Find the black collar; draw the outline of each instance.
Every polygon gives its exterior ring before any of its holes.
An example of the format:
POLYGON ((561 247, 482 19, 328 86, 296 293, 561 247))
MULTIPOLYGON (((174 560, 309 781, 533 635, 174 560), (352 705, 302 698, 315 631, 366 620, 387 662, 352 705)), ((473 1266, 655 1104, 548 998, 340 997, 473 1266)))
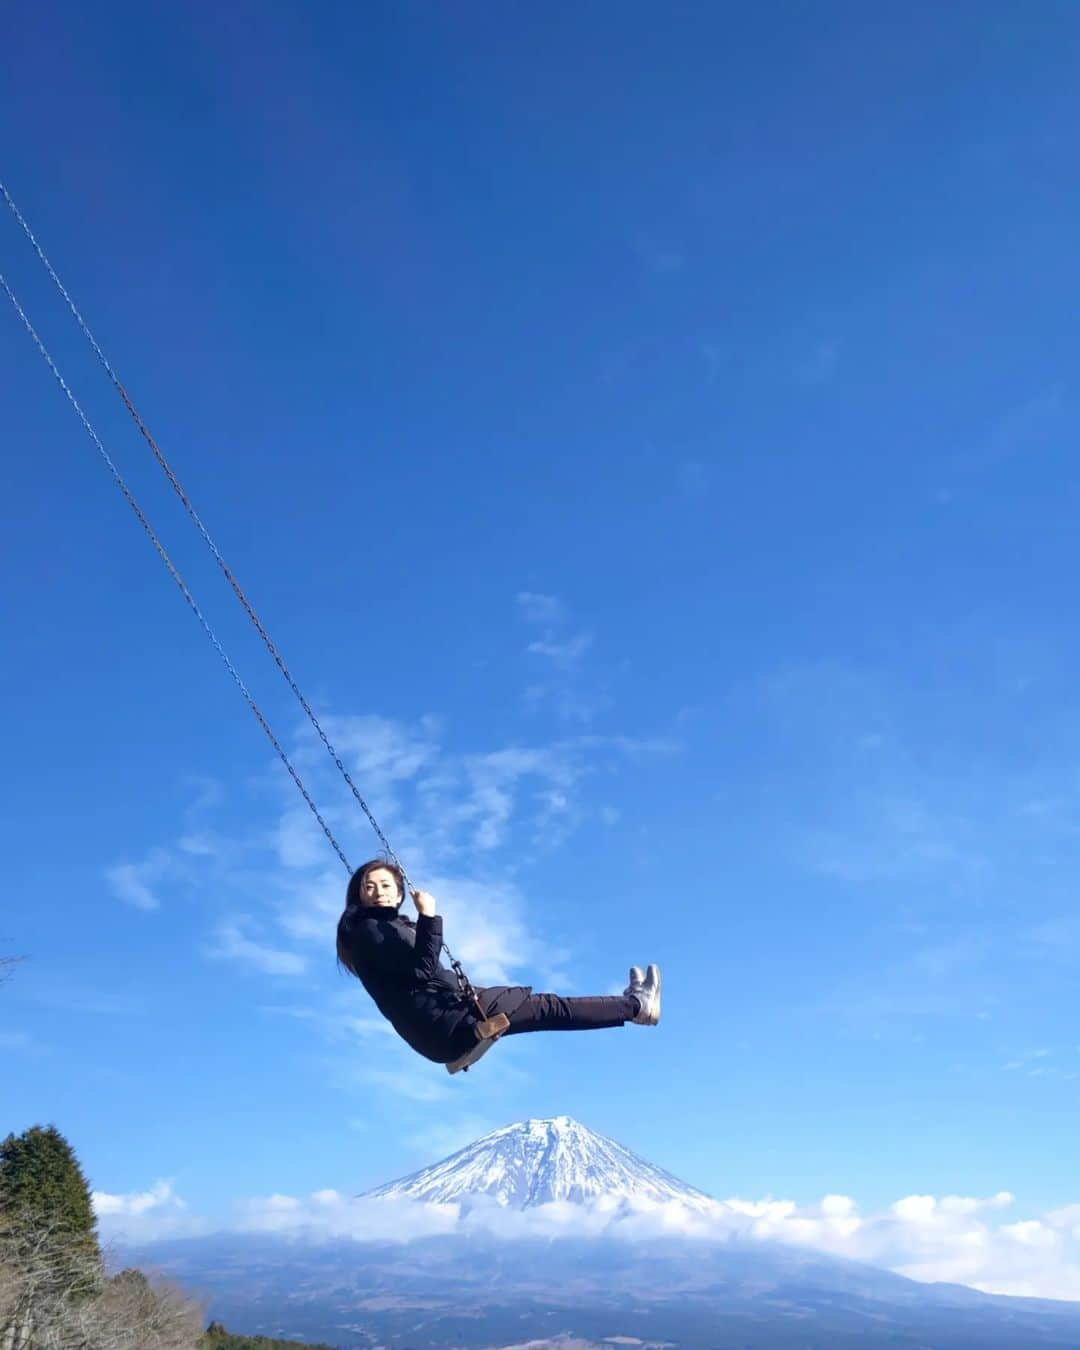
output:
POLYGON ((389 921, 401 918, 408 922, 407 918, 400 913, 400 905, 394 906, 372 905, 358 905, 357 910, 358 915, 364 918, 373 917, 378 920, 389 921))

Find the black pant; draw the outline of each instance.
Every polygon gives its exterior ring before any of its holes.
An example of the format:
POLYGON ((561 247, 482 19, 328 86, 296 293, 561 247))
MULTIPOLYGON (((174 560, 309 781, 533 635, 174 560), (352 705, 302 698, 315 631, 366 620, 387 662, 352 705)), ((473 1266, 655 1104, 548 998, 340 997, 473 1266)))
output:
POLYGON ((534 994, 530 991, 527 996, 510 999, 501 997, 485 998, 485 994, 497 992, 480 989, 476 991, 489 1016, 498 1011, 505 1011, 509 1017, 510 1025, 505 1035, 552 1030, 567 1031, 619 1027, 635 1016, 640 1006, 637 999, 626 995, 594 997, 566 997, 549 993, 534 994))

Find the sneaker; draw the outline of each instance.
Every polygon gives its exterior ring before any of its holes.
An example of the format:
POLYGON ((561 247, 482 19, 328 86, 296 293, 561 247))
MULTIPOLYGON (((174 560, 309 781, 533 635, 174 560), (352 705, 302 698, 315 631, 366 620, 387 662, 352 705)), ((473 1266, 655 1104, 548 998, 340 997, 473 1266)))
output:
POLYGON ((655 1025, 659 1022, 661 1007, 661 980, 658 966, 650 963, 642 985, 631 990, 638 999, 641 1005, 638 1014, 632 1019, 635 1023, 645 1025, 655 1025))
POLYGON ((633 965, 629 972, 629 983, 627 987, 624 991, 624 996, 641 996, 645 977, 642 969, 633 965))

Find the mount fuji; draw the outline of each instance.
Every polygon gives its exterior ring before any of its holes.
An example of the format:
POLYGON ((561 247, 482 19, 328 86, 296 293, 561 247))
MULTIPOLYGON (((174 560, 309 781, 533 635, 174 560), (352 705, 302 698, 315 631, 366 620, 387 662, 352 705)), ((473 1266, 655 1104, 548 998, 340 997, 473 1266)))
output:
POLYGON ((432 1166, 367 1192, 347 1208, 358 1218, 356 1231, 228 1232, 125 1249, 123 1259, 169 1276, 206 1298, 209 1316, 250 1334, 318 1340, 351 1350, 609 1350, 620 1345, 653 1350, 915 1350, 1080 1350, 1080 1305, 986 1295, 962 1286, 917 1283, 896 1273, 772 1241, 725 1236, 723 1222, 707 1238, 684 1236, 693 1229, 709 1234, 726 1207, 616 1143, 564 1115, 499 1128, 432 1166), (442 1226, 435 1233, 413 1221, 434 1215, 442 1226), (666 1232, 662 1218, 685 1218, 666 1232))
POLYGON ((439 1163, 366 1193, 362 1199, 404 1199, 430 1203, 457 1203, 483 1195, 508 1208, 522 1210, 559 1201, 583 1203, 604 1198, 657 1203, 678 1202, 694 1211, 709 1212, 718 1209, 717 1202, 612 1140, 590 1130, 564 1114, 550 1119, 532 1119, 492 1131, 439 1163))

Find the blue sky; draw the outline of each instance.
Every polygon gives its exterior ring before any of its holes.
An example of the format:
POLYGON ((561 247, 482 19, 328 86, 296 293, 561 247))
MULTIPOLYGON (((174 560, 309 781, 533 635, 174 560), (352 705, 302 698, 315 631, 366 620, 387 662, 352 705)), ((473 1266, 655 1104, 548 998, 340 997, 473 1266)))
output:
MULTIPOLYGON (((1 321, 6 631, 5 950, 28 957, 2 992, 6 1129, 50 1119, 70 1136, 100 1191, 133 1196, 165 1178, 193 1212, 222 1218, 249 1196, 374 1186, 512 1119, 569 1113, 714 1194, 811 1200, 836 1191, 878 1208, 910 1194, 1016 1195, 1015 1219, 1076 1204, 1079 722, 1075 612, 1077 185, 1072 171, 1080 17, 1072 5, 736 6, 257 5, 158 7, 113 3, 10 11, 0 106, 3 173, 409 866, 443 901, 449 939, 479 977, 594 992, 620 987, 630 962, 659 961, 667 982, 661 1029, 508 1042, 463 1081, 409 1056, 379 1030, 362 990, 334 970, 332 933, 344 876, 14 316, 1 321)), ((303 731, 296 707, 8 215, 3 218, 0 264, 356 861, 374 851, 370 830, 303 731)))

